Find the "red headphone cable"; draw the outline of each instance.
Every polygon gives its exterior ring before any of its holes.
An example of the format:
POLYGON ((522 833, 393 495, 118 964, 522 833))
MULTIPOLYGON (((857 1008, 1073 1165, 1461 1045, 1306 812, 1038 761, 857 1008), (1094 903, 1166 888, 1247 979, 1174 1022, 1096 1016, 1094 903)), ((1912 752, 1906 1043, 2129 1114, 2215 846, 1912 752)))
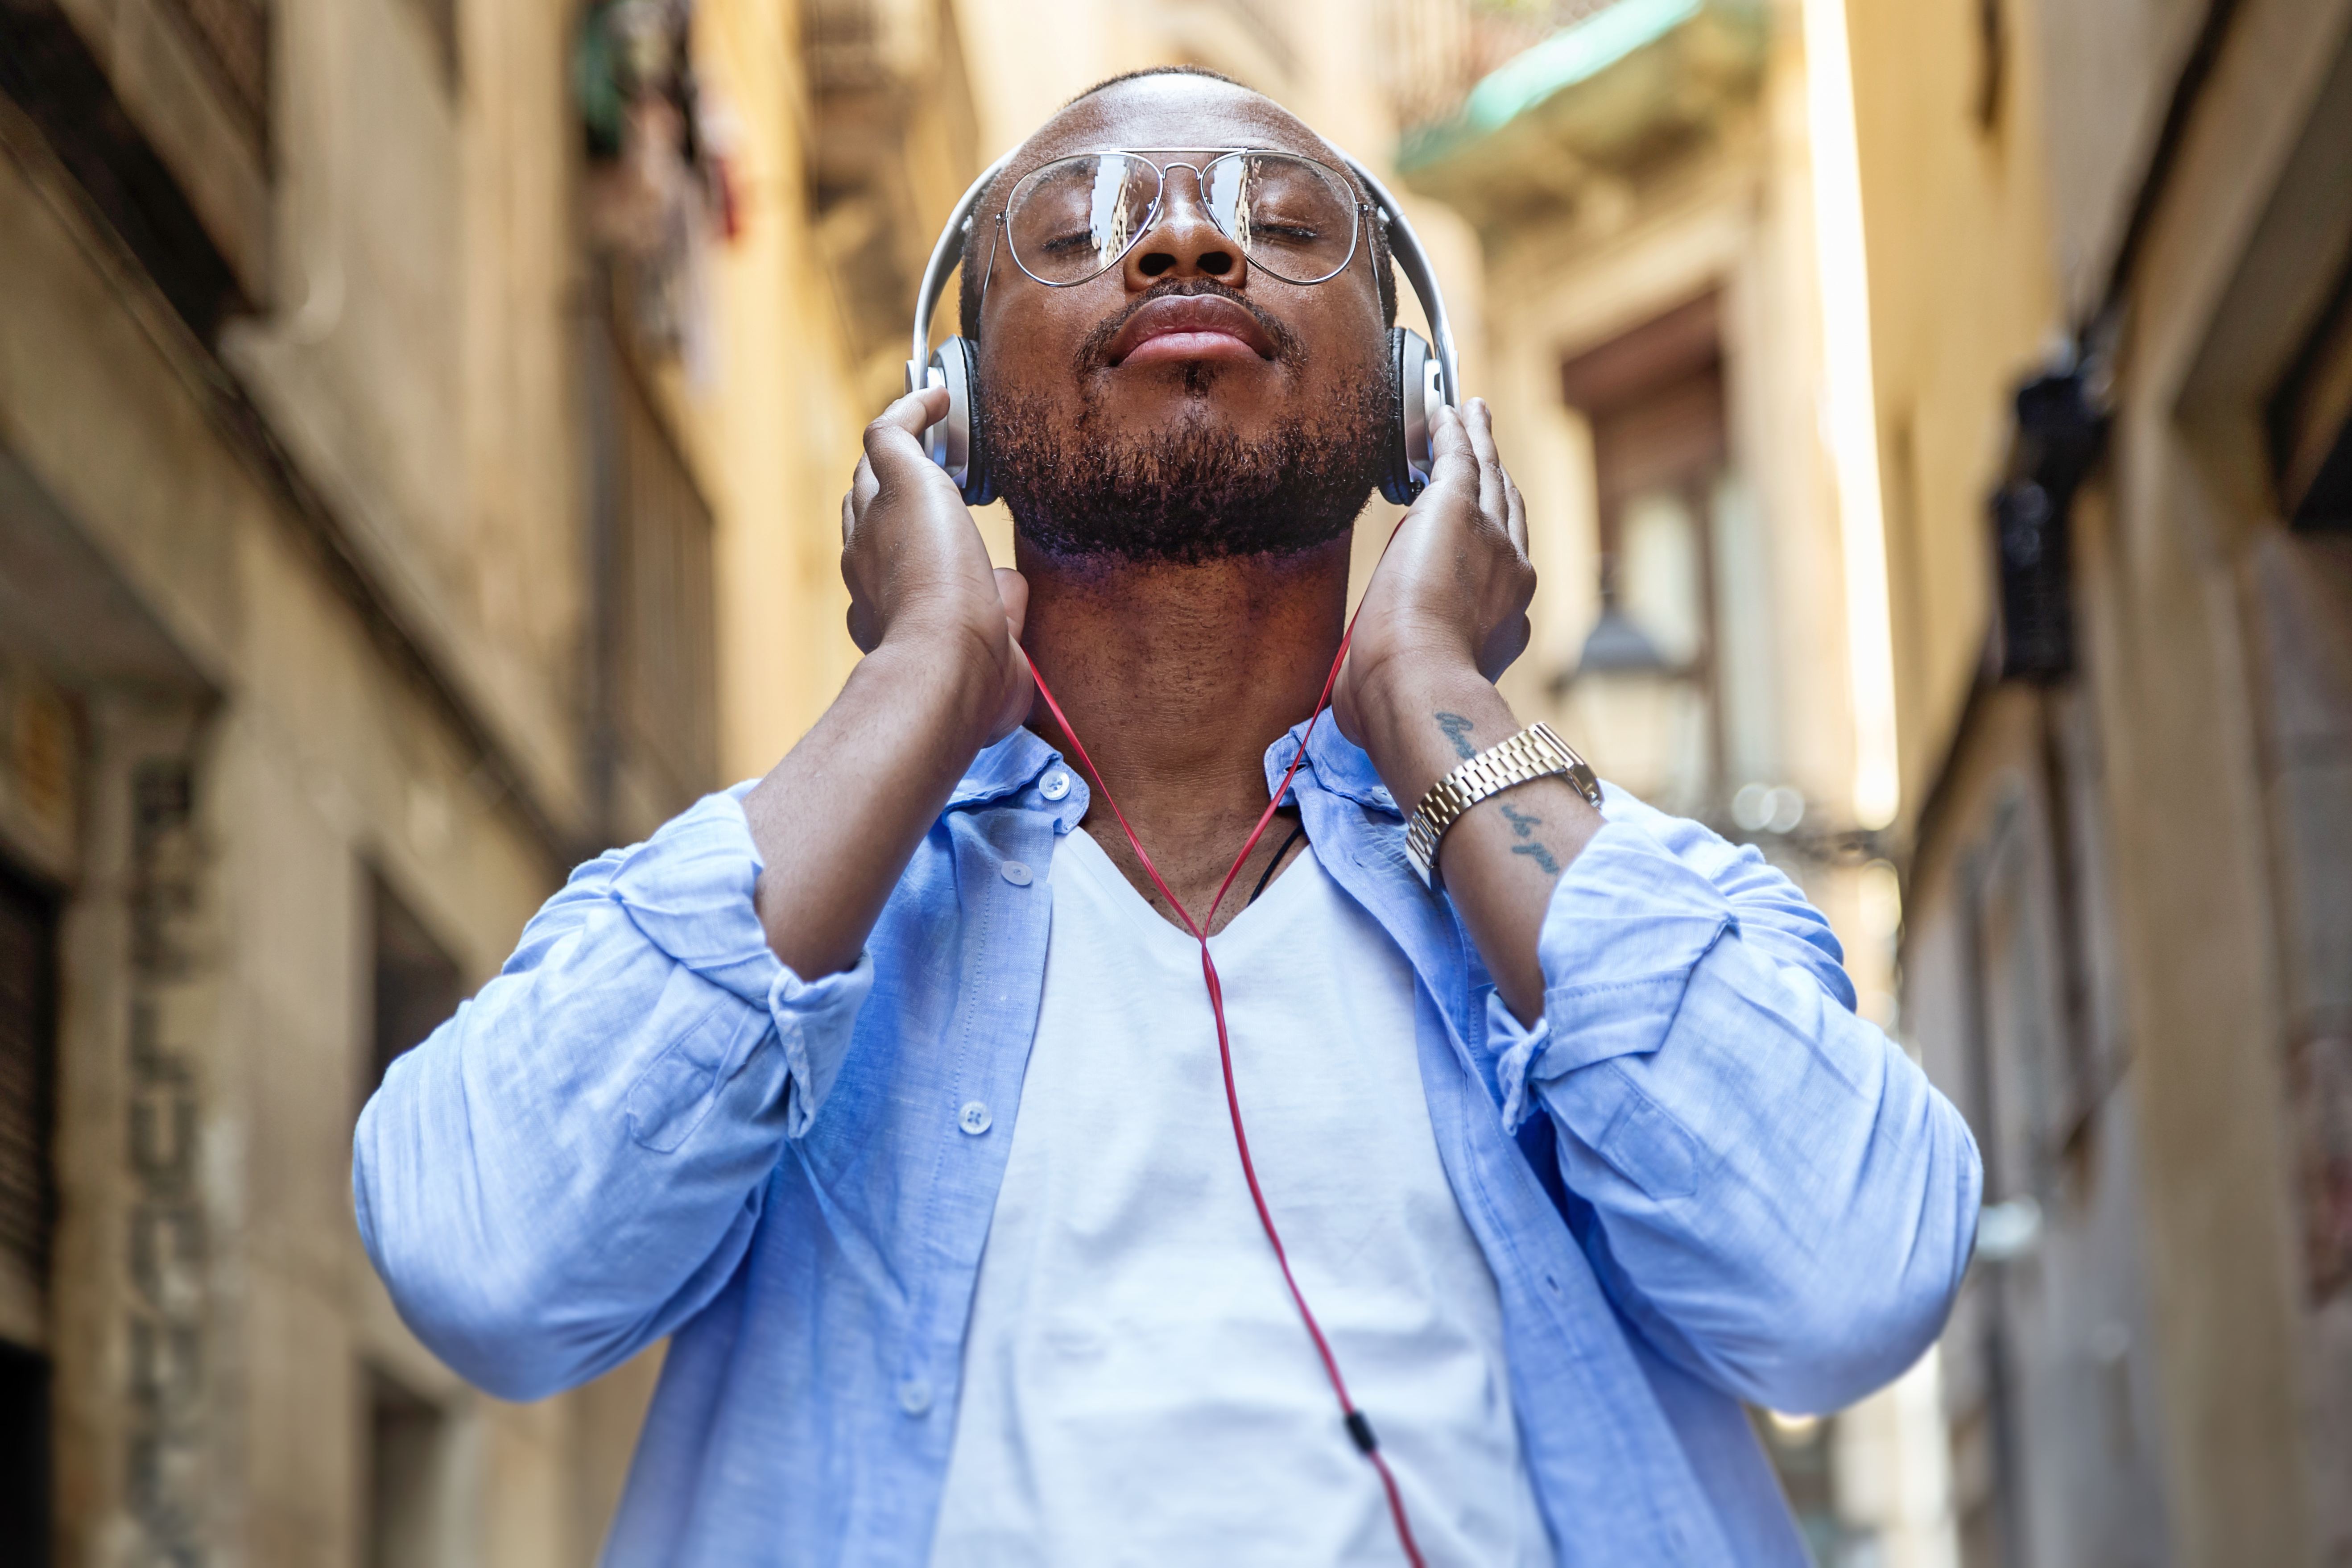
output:
POLYGON ((1409 1523, 1397 1481, 1380 1449, 1370 1421, 1353 1404, 1333 1352, 1297 1281, 1254 1167, 1238 1100, 1220 980, 1209 949, 1209 928, 1225 894, 1271 823, 1306 755, 1307 743, 1327 706, 1353 636, 1351 617, 1298 748, 1265 810, 1219 888, 1203 920, 1196 921, 1162 879, 1045 680, 1031 665, 1037 689, 1152 881, 1197 941, 1216 1028, 1224 1088, 1236 1147, 1250 1194, 1295 1305, 1311 1338, 1339 1402, 1349 1436, 1377 1471, 1400 1542, 1412 1568, 1426 1568, 1409 1523))

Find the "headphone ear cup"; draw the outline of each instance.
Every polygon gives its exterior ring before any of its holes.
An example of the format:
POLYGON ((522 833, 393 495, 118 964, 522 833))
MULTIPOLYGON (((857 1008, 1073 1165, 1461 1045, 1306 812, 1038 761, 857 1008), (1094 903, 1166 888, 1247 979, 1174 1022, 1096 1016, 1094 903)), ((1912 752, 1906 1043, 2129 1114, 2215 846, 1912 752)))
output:
POLYGON ((968 506, 982 506, 996 500, 997 490, 989 459, 986 418, 980 387, 977 357, 972 346, 960 339, 956 340, 963 349, 965 388, 963 407, 966 425, 967 465, 962 485, 962 497, 968 506))
POLYGON ((1391 409, 1387 468, 1381 483, 1381 494, 1393 504, 1409 505, 1426 486, 1433 458, 1431 416, 1443 394, 1437 390, 1436 365, 1428 342, 1412 329, 1390 329, 1391 409))
POLYGON ((993 499, 994 491, 989 481, 981 443, 972 359, 968 343, 959 336, 944 341, 930 360, 925 384, 947 391, 950 402, 946 416, 925 430, 923 439, 927 455, 957 484, 967 504, 979 505, 993 499))

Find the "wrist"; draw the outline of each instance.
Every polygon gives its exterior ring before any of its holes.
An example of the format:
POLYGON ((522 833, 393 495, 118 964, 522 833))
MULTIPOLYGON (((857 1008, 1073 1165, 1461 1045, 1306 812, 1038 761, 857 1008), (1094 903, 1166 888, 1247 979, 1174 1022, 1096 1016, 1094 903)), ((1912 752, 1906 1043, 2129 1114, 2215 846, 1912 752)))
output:
POLYGON ((1507 738, 1519 725, 1494 684, 1466 661, 1428 660, 1396 667, 1359 693, 1357 709, 1360 742, 1402 809, 1409 812, 1437 781, 1468 757, 1507 738))
POLYGON ((1006 676, 1001 660, 1011 654, 1010 639, 1000 626, 999 640, 1007 645, 1001 654, 973 629, 896 624, 879 645, 861 660, 851 678, 861 684, 873 683, 886 691, 889 710, 900 713, 949 742, 967 758, 983 749, 992 738, 1006 676))

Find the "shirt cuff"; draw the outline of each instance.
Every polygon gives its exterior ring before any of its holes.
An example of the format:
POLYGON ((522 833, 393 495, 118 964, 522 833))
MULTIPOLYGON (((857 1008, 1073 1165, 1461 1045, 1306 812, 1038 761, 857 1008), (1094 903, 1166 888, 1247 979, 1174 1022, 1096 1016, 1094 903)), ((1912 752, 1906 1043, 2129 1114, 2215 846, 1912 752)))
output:
POLYGON ((781 963, 767 1005, 784 1052, 793 1088, 786 1113, 786 1137, 798 1140, 807 1132, 831 1089, 847 1050, 856 1016, 874 984, 875 967, 870 952, 862 952, 855 968, 805 982, 781 963))
MULTIPOLYGON (((776 957, 756 911, 754 892, 763 864, 740 803, 749 784, 706 796, 623 857, 609 891, 646 941, 677 963, 769 1015, 785 1055, 792 1088, 786 1114, 788 1137, 804 1134, 827 1095, 846 1050, 855 1019, 875 980, 870 953, 849 970, 805 981, 776 957)), ((712 1064, 721 1084, 743 1066, 741 1059, 712 1064)), ((756 1034, 738 1048, 746 1060, 759 1037, 756 1034)))
POLYGON ((1488 1000, 1489 1037, 1502 1042, 1497 1068, 1507 1125, 1516 1127, 1529 1111, 1529 1081, 1553 1079, 1612 1058, 1657 1051, 1673 1026, 1694 967, 1738 921, 1728 900, 1713 883, 1632 823, 1612 822, 1589 841, 1555 888, 1538 941, 1538 956, 1547 984, 1545 1015, 1532 1029, 1522 1026, 1496 995, 1488 1000))
POLYGON ((756 1005, 765 1005, 783 966, 770 948, 753 900, 762 863, 735 792, 719 792, 706 796, 623 856, 608 891, 650 943, 692 972, 756 1005))

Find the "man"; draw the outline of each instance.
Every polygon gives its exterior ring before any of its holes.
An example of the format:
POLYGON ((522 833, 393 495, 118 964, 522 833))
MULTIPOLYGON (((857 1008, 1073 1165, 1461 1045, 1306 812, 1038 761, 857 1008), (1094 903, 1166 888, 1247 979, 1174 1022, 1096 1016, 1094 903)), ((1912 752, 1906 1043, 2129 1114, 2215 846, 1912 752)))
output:
POLYGON ((354 1186, 365 1240, 407 1322, 455 1368, 500 1396, 539 1398, 671 1342, 606 1560, 614 1564, 884 1563, 1801 1563, 1805 1557, 1739 1405, 1831 1409, 1901 1372, 1937 1334, 1970 1249, 1979 1170, 1963 1122, 1880 1032, 1857 1019, 1827 925, 1761 858, 1610 791, 1601 811, 1556 773, 1482 799, 1443 835, 1434 888, 1409 868, 1403 818, 1454 768, 1520 730, 1492 682, 1527 640, 1525 518, 1480 405, 1440 421, 1432 478, 1373 577, 1333 700, 1267 832, 1213 917, 1236 1102, 1228 1106, 1200 952, 1105 804, 1107 784, 1176 900, 1203 912, 1293 758, 1342 636, 1350 529, 1383 458, 1391 288, 1376 232, 1322 282, 1282 259, 1305 220, 1218 213, 1200 170, 1224 149, 1343 162, 1295 118, 1220 78, 1164 71, 1116 80, 1072 103, 1027 142, 977 213, 963 300, 990 411, 991 461, 1016 517, 1018 572, 993 571, 959 494, 917 444, 945 396, 903 398, 873 425, 843 516, 852 633, 866 655, 824 717, 772 773, 583 868, 531 923, 503 974, 390 1074, 359 1127, 354 1186), (1022 181, 1066 156, 1138 153, 1162 171, 1160 204, 1092 278, 1056 277, 1022 181), (1099 772, 1035 701, 1034 668, 1099 772), (1319 1340, 1286 1288, 1276 1228, 1319 1340))

